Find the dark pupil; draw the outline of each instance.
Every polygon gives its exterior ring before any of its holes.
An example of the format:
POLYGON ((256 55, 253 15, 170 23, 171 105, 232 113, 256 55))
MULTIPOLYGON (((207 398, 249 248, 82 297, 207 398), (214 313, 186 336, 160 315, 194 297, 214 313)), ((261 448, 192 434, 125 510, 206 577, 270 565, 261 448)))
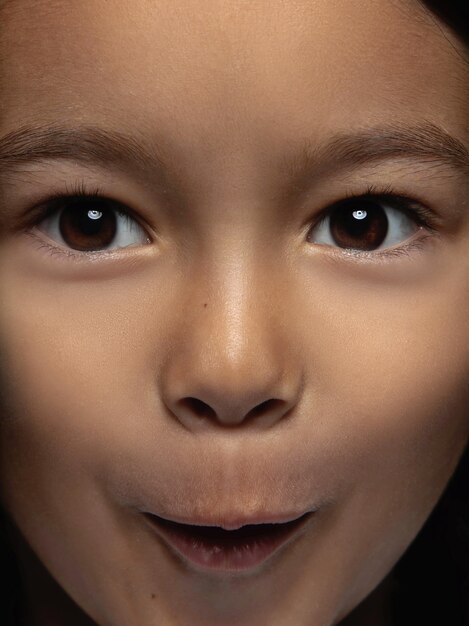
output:
POLYGON ((345 203, 337 207, 332 213, 330 220, 330 229, 332 237, 337 245, 344 248, 351 248, 363 250, 371 250, 375 249, 381 245, 385 238, 388 230, 388 221, 384 211, 379 203, 370 201, 358 201, 355 200, 345 203))
POLYGON ((116 236, 117 228, 115 211, 106 206, 105 202, 94 202, 72 201, 62 210, 59 221, 59 227, 61 235, 66 243, 73 249, 87 251, 103 249, 108 247, 116 236))

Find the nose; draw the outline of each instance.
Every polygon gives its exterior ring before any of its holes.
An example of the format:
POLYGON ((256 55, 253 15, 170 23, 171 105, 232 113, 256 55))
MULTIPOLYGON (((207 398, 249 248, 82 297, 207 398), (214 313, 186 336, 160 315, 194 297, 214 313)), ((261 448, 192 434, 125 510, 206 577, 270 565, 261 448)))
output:
POLYGON ((236 287, 228 280, 208 297, 203 299, 192 291, 185 304, 181 306, 168 343, 171 347, 160 380, 163 401, 170 413, 182 426, 191 431, 217 427, 248 427, 269 428, 288 417, 298 402, 302 387, 302 374, 300 364, 295 354, 295 345, 289 338, 285 321, 280 310, 274 305, 275 297, 264 289, 256 289, 252 282, 245 280, 243 288, 236 287))

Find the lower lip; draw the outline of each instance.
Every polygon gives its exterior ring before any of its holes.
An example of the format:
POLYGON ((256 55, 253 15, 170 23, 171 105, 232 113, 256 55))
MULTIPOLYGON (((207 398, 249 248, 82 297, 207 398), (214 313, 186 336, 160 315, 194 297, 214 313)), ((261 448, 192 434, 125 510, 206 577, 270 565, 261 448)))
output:
POLYGON ((207 571, 230 572, 241 572, 250 570, 261 564, 285 545, 294 539, 314 513, 310 512, 291 522, 280 524, 265 524, 245 526, 237 530, 229 531, 216 527, 200 527, 176 523, 163 519, 151 514, 144 514, 167 545, 197 568, 207 571))

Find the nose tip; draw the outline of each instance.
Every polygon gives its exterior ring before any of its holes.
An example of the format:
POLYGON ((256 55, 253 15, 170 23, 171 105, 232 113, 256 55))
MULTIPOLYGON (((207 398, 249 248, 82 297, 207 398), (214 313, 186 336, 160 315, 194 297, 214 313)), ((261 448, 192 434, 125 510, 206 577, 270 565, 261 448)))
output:
POLYGON ((277 345, 276 349, 259 343, 255 346, 246 344, 236 355, 212 344, 203 350, 184 350, 183 345, 166 363, 166 367, 160 382, 162 399, 170 415, 188 430, 196 431, 206 428, 248 426, 252 427, 269 428, 288 416, 298 401, 302 386, 302 379, 296 363, 289 361, 287 346, 277 345))
POLYGON ((191 292, 192 297, 179 307, 180 314, 171 321, 164 344, 168 351, 160 356, 161 368, 158 373, 159 394, 170 415, 189 431, 217 427, 234 427, 269 428, 289 416, 298 402, 303 386, 303 374, 296 326, 286 324, 282 298, 272 291, 269 281, 252 273, 252 267, 247 260, 245 268, 234 264, 235 271, 226 259, 220 258, 206 274, 202 286, 196 284, 191 292), (211 308, 194 307, 193 302, 201 299, 195 289, 200 289, 210 283, 211 308), (272 302, 280 303, 273 308, 272 302), (247 278, 251 270, 252 279, 247 278))

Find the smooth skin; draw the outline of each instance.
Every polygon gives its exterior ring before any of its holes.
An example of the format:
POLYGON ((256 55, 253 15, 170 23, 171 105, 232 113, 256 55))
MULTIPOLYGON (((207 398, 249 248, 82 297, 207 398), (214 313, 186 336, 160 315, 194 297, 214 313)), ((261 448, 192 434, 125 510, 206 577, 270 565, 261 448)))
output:
POLYGON ((385 626, 391 569, 413 541, 445 489, 469 440, 469 158, 469 69, 460 42, 414 0, 286 0, 280 1, 148 0, 12 0, 0 8, 0 187, 1 501, 17 530, 17 550, 25 583, 22 626, 221 626, 385 626), (318 507, 312 522, 288 546, 246 575, 203 573, 176 558, 146 523, 143 511, 182 521, 219 524, 243 519, 296 516, 318 507), (410 198, 432 216, 430 228, 389 204, 383 208, 396 231, 390 243, 364 254, 323 238, 318 217, 349 194, 364 195, 371 185, 410 198), (89 252, 69 246, 80 238, 72 229, 68 244, 57 235, 57 216, 31 218, 54 194, 71 195, 77 188, 91 195, 97 191, 132 212, 133 227, 119 244, 89 252), (409 153, 385 138, 391 125, 424 129, 409 153), (339 135, 366 133, 368 150, 322 149, 339 135), (132 144, 120 150, 82 140, 92 129, 91 140, 125 136, 132 144), (430 131, 438 127, 451 140, 446 153, 430 131), (411 240, 422 245, 397 254, 411 240))

